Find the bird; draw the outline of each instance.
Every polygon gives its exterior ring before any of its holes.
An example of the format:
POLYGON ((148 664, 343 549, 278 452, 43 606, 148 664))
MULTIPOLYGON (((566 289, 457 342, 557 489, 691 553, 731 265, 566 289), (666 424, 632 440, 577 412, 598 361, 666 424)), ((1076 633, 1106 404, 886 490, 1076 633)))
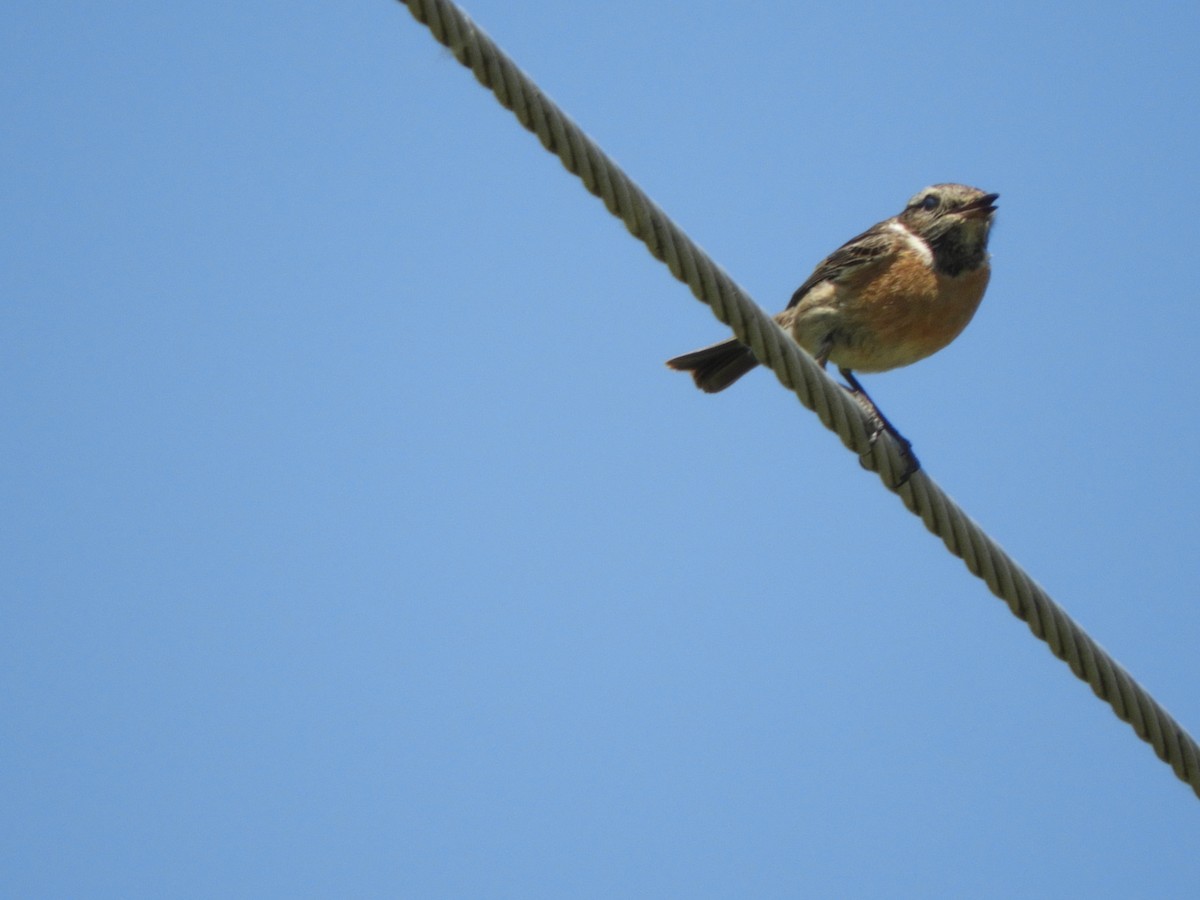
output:
MULTIPOLYGON (((832 361, 848 384, 844 386, 864 408, 875 425, 872 443, 885 431, 897 442, 906 463, 896 487, 906 482, 921 466, 911 446, 882 413, 853 374, 882 372, 914 363, 944 348, 964 330, 980 305, 990 278, 990 260, 987 247, 999 195, 958 183, 938 183, 925 188, 913 196, 900 213, 882 221, 842 245, 818 264, 775 320, 823 369, 832 361)), ((721 392, 759 364, 749 347, 734 338, 672 358, 666 364, 674 370, 690 372, 698 389, 708 393, 721 392)))

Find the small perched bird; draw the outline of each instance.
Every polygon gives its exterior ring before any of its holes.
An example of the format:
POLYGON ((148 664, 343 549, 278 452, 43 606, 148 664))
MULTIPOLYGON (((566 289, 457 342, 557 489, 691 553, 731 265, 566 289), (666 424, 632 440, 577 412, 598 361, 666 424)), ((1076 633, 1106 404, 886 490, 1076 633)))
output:
MULTIPOLYGON (((837 365, 851 392, 878 423, 873 439, 886 430, 899 444, 908 463, 899 483, 903 484, 920 467, 909 442, 886 420, 852 372, 880 372, 914 363, 942 349, 962 332, 980 304, 990 277, 987 243, 999 195, 961 184, 944 183, 931 186, 916 194, 899 214, 881 222, 847 242, 820 263, 806 281, 795 291, 786 309, 774 318, 824 368, 829 361, 837 365)), ((725 389, 758 364, 750 349, 735 338, 667 360, 668 367, 691 373, 698 388, 711 394, 725 389)))

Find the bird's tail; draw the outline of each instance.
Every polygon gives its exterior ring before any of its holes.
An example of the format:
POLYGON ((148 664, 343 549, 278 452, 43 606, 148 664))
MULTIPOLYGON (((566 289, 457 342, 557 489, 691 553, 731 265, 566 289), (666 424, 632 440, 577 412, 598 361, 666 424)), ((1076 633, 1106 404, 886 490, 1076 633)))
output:
POLYGON ((724 390, 759 364, 748 347, 735 338, 667 360, 666 364, 672 369, 690 372, 698 388, 705 392, 714 393, 724 390))

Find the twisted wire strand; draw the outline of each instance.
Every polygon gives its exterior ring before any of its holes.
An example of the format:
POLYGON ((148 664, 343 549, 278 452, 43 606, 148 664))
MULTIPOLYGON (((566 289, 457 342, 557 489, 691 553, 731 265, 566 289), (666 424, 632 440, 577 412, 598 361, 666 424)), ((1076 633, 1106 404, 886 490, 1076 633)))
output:
POLYGON ((618 218, 637 239, 724 322, 764 365, 834 432, 923 522, 1016 616, 1107 703, 1200 798, 1200 745, 956 504, 921 469, 900 489, 893 487, 906 466, 892 440, 872 440, 873 425, 857 402, 831 378, 712 260, 450 0, 402 0, 413 15, 508 109, 618 218))

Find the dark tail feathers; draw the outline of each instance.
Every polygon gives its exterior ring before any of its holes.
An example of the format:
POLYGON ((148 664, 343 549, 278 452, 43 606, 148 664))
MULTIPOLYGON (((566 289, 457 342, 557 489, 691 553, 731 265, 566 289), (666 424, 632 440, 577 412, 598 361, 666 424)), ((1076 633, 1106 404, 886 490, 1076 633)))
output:
POLYGON ((735 338, 667 360, 667 365, 672 369, 691 372, 696 386, 704 392, 715 393, 723 390, 758 365, 750 349, 735 338))

